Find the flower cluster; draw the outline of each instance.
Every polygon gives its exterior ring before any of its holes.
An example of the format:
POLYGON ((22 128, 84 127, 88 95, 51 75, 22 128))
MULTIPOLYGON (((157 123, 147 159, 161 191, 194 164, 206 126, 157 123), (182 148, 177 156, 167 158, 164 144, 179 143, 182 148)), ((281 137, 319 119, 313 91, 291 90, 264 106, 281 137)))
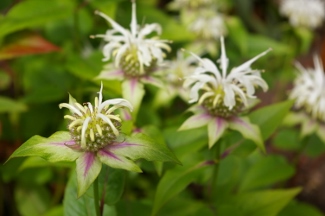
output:
POLYGON ((228 73, 227 72, 229 61, 226 54, 223 36, 221 39, 221 56, 219 60, 220 64, 221 72, 215 64, 210 59, 196 57, 201 64, 194 72, 193 75, 188 76, 184 83, 184 87, 190 87, 190 103, 197 102, 191 109, 195 114, 185 121, 180 128, 180 130, 185 130, 208 125, 209 147, 212 147, 218 140, 227 128, 233 129, 239 131, 245 138, 253 140, 263 150, 262 138, 259 130, 257 126, 250 123, 248 118, 242 117, 238 117, 243 108, 249 105, 249 99, 255 98, 255 88, 259 86, 265 90, 269 87, 261 77, 260 71, 251 69, 250 65, 259 58, 271 50, 270 49, 262 53, 250 60, 239 66, 234 68, 228 73))
POLYGON ((282 0, 281 2, 280 9, 280 13, 288 17, 291 24, 292 25, 296 27, 300 26, 305 27, 312 29, 319 27, 321 25, 325 18, 325 5, 324 1, 320 0, 282 0))
POLYGON ((226 55, 223 38, 221 38, 221 56, 219 60, 220 64, 221 72, 219 70, 211 60, 205 58, 203 59, 197 57, 201 64, 195 71, 194 74, 186 78, 185 87, 191 86, 190 99, 189 103, 197 102, 208 110, 211 115, 219 116, 227 118, 240 111, 244 106, 248 107, 248 100, 255 97, 255 87, 260 86, 265 92, 268 87, 265 81, 261 77, 260 71, 251 69, 250 65, 260 57, 266 54, 269 50, 262 53, 241 65, 232 69, 229 73, 227 72, 228 66, 228 59, 226 55))
POLYGON ((294 83, 294 87, 291 92, 289 98, 295 100, 295 108, 303 110, 307 113, 313 118, 320 121, 325 123, 325 76, 323 66, 321 61, 318 56, 314 56, 314 62, 315 68, 304 68, 300 63, 296 63, 296 67, 297 67, 299 71, 299 75, 296 79, 294 83))
POLYGON ((190 50, 195 50, 201 54, 207 52, 213 55, 217 54, 216 43, 220 37, 227 35, 227 30, 224 19, 224 15, 219 12, 217 3, 211 0, 202 0, 198 1, 188 0, 175 0, 169 5, 172 10, 180 10, 180 19, 182 23, 186 26, 189 31, 195 35, 195 41, 190 47, 186 48, 190 50))
POLYGON ((155 32, 161 35, 161 29, 160 25, 155 23, 151 24, 147 24, 140 28, 137 23, 136 14, 136 4, 132 3, 132 18, 130 26, 132 30, 125 29, 108 16, 101 12, 96 11, 96 13, 108 21, 112 25, 113 29, 107 30, 106 34, 99 34, 92 37, 96 37, 103 38, 105 42, 107 42, 103 49, 103 53, 105 57, 103 60, 106 61, 114 57, 115 67, 120 68, 126 76, 135 77, 140 77, 153 71, 157 65, 161 64, 165 56, 164 51, 170 51, 170 48, 167 44, 168 41, 157 38, 158 37, 146 38, 149 35, 155 32))
POLYGON ((119 116, 114 114, 114 110, 115 111, 120 108, 127 108, 132 111, 132 106, 127 100, 123 99, 113 99, 102 102, 102 85, 98 96, 100 97, 96 97, 94 106, 89 102, 82 105, 76 101, 70 96, 70 103, 62 103, 58 106, 61 108, 65 107, 71 111, 72 115, 65 115, 64 118, 70 120, 68 128, 70 132, 72 138, 75 144, 75 147, 80 148, 84 151, 96 152, 101 149, 113 142, 119 135, 119 129, 121 125, 121 120, 119 116))

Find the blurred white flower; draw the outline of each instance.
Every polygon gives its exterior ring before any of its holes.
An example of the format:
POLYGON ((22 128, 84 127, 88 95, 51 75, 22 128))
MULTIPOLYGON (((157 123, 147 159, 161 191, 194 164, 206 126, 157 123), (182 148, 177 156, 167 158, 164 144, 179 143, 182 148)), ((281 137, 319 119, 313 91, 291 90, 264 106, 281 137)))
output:
POLYGON ((219 60, 221 71, 221 73, 215 64, 211 60, 204 58, 202 59, 197 57, 201 64, 195 71, 193 75, 187 77, 184 83, 185 88, 191 86, 190 95, 190 103, 197 102, 205 107, 212 115, 228 117, 232 109, 236 112, 243 106, 241 105, 248 106, 248 98, 255 98, 255 87, 260 86, 265 92, 268 88, 266 82, 261 77, 260 71, 251 69, 250 65, 259 58, 271 50, 270 49, 262 53, 241 65, 232 69, 229 73, 227 73, 228 61, 226 54, 223 37, 221 37, 221 56, 219 60))
POLYGON ((166 88, 161 90, 157 95, 157 99, 159 100, 158 104, 166 103, 170 102, 170 100, 179 95, 184 101, 187 101, 189 97, 189 89, 183 88, 184 79, 193 73, 196 67, 194 64, 196 60, 192 55, 187 57, 184 56, 184 52, 179 50, 177 53, 177 58, 170 61, 166 61, 166 70, 162 71, 162 74, 165 79, 166 84, 166 88))
POLYGON ((321 61, 319 57, 314 56, 314 62, 315 68, 304 68, 301 64, 297 63, 295 64, 299 71, 299 75, 296 79, 294 83, 294 87, 291 92, 289 97, 295 100, 295 107, 298 109, 302 109, 309 114, 315 119, 325 122, 325 76, 323 66, 321 61))
POLYGON ((215 10, 208 9, 207 11, 206 9, 198 12, 198 14, 194 20, 189 24, 189 29, 190 31, 195 33, 199 38, 207 40, 212 40, 210 39, 218 40, 221 36, 225 36, 227 32, 227 28, 226 28, 223 16, 215 10))
POLYGON ((134 77, 144 75, 158 64, 162 62, 165 56, 164 50, 170 52, 170 48, 167 44, 168 41, 159 39, 158 37, 146 38, 149 35, 155 32, 161 35, 161 26, 156 23, 144 25, 141 29, 137 24, 136 13, 136 4, 132 2, 132 18, 130 26, 131 30, 126 29, 121 26, 112 19, 103 13, 97 11, 96 13, 104 18, 112 25, 113 29, 107 30, 106 34, 101 34, 93 36, 102 38, 108 43, 103 47, 104 61, 110 60, 114 56, 115 66, 122 69, 126 75, 134 77))
POLYGON ((322 23, 325 17, 325 4, 323 0, 282 0, 280 6, 280 13, 288 17, 291 24, 296 27, 301 26, 313 29, 319 27, 322 23))

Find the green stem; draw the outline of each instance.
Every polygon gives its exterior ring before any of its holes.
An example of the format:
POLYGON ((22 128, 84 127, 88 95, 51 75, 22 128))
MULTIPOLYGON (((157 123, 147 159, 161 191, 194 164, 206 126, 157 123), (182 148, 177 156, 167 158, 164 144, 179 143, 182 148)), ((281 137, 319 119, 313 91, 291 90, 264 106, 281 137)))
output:
POLYGON ((99 203, 99 196, 98 183, 98 179, 97 177, 93 184, 94 194, 94 202, 95 206, 94 204, 96 211, 96 216, 101 216, 100 212, 99 203))
POLYGON ((220 142, 219 142, 215 144, 215 157, 214 155, 215 160, 215 164, 213 169, 212 178, 211 176, 210 193, 210 198, 209 196, 210 201, 212 201, 213 195, 217 182, 218 175, 219 171, 220 149, 220 142))

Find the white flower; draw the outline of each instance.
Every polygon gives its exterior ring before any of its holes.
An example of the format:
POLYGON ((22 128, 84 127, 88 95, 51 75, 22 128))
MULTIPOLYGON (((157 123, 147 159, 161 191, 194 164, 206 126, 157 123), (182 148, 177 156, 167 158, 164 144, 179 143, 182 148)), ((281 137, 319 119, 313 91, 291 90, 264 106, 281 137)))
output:
POLYGON ((255 87, 260 86, 265 92, 268 88, 266 82, 261 77, 260 71, 251 69, 250 65, 259 58, 271 50, 270 49, 262 53, 241 65, 232 69, 229 73, 227 73, 228 63, 228 59, 226 55, 223 37, 221 37, 221 56, 219 60, 221 71, 221 73, 215 64, 211 60, 204 58, 202 59, 197 57, 201 64, 195 71, 193 75, 187 77, 184 83, 185 87, 191 86, 190 97, 190 102, 197 102, 202 105, 215 115, 222 115, 226 112, 232 110, 234 107, 239 108, 243 105, 248 106, 248 98, 255 98, 255 87))
POLYGON ((92 37, 102 37, 107 43, 102 50, 105 57, 103 60, 106 61, 110 59, 114 56, 115 60, 115 66, 121 68, 126 73, 131 76, 137 76, 145 74, 147 69, 151 69, 157 64, 162 63, 165 55, 163 50, 170 51, 170 47, 166 44, 168 41, 159 39, 158 37, 146 38, 149 35, 154 32, 161 35, 161 28, 159 24, 146 24, 142 29, 137 25, 136 12, 136 4, 132 2, 132 18, 130 26, 131 30, 125 29, 105 14, 97 11, 96 13, 104 18, 112 25, 113 29, 109 30, 103 35, 96 35, 92 37))
POLYGON ((280 13, 288 17, 290 22, 293 26, 300 26, 307 27, 313 29, 319 27, 322 23, 325 17, 325 5, 323 0, 282 0, 281 2, 280 9, 280 13))
POLYGON ((294 83, 294 87, 290 94, 290 98, 295 100, 295 107, 298 109, 302 109, 312 116, 315 119, 322 120, 320 121, 325 122, 325 76, 323 66, 321 61, 318 57, 314 56, 314 63, 315 67, 314 69, 310 68, 305 68, 300 64, 296 62, 296 66, 300 73, 296 79, 294 83))
POLYGON ((121 120, 119 116, 114 114, 114 111, 120 108, 127 108, 132 111, 132 106, 128 100, 122 99, 113 99, 102 102, 102 90, 103 86, 101 85, 100 91, 98 92, 99 96, 95 98, 95 102, 94 106, 89 102, 82 105, 79 103, 70 95, 70 99, 69 103, 62 103, 58 106, 61 108, 65 107, 71 111, 72 115, 68 115, 64 116, 65 119, 69 119, 71 121, 68 127, 73 138, 75 142, 79 144, 82 149, 89 151, 96 151, 106 146, 109 142, 113 140, 119 136, 119 129, 121 120))
POLYGON ((211 40, 212 39, 218 39, 222 36, 226 35, 227 31, 224 21, 224 19, 222 15, 214 10, 209 9, 207 10, 200 10, 195 20, 194 19, 190 25, 189 24, 189 29, 190 31, 195 33, 199 37, 203 39, 211 40))

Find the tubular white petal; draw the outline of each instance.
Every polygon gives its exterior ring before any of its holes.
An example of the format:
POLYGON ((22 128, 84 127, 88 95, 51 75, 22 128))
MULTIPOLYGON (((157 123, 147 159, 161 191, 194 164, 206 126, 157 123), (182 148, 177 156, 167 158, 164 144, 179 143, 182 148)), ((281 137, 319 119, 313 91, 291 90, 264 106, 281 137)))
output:
POLYGON ((113 131, 113 132, 117 137, 119 134, 119 133, 115 126, 113 124, 111 120, 106 116, 100 113, 99 114, 98 112, 97 117, 101 118, 104 122, 108 123, 113 131))
POLYGON ((230 73, 230 74, 234 74, 239 73, 246 70, 250 68, 250 65, 254 62, 259 58, 265 55, 270 51, 272 50, 270 47, 269 49, 263 52, 251 59, 239 66, 232 69, 230 73))
POLYGON ((131 111, 133 110, 133 107, 130 102, 124 99, 109 99, 111 100, 107 100, 102 103, 101 106, 98 107, 98 112, 102 112, 101 111, 105 106, 110 105, 116 105, 126 107, 131 111))
POLYGON ((90 138, 93 143, 95 140, 95 136, 93 130, 94 129, 90 129, 90 138))
POLYGON ((198 104, 202 104, 204 100, 208 98, 209 97, 213 96, 215 94, 212 92, 205 92, 200 98, 198 102, 198 104))
POLYGON ((81 111, 86 114, 87 112, 84 107, 80 104, 79 103, 75 103, 72 105, 74 105, 81 111))
POLYGON ((99 15, 108 21, 112 26, 112 27, 121 33, 125 36, 127 36, 127 31, 121 26, 108 16, 105 14, 99 11, 95 11, 95 14, 99 15))
MULTIPOLYGON (((98 107, 100 107, 102 103, 102 93, 103 85, 101 81, 101 85, 100 90, 98 93, 99 96, 98 107)), ((99 110, 98 112, 100 112, 99 110)))
POLYGON ((123 121, 117 116, 115 115, 107 115, 108 118, 116 120, 119 122, 123 121))
POLYGON ((70 115, 66 115, 65 114, 64 119, 68 119, 73 121, 77 119, 76 118, 70 115))
POLYGON ((130 24, 132 36, 135 37, 137 32, 137 25, 136 10, 136 6, 135 2, 132 2, 132 15, 131 24, 130 24))
POLYGON ((87 102, 88 107, 91 113, 93 113, 93 107, 91 103, 89 102, 87 102))
POLYGON ((221 98, 221 94, 217 94, 214 99, 213 102, 213 106, 216 106, 220 98, 221 98))
POLYGON ((83 124, 84 120, 82 119, 78 119, 76 120, 75 120, 69 124, 68 128, 69 126, 69 130, 70 129, 75 126, 80 124, 81 126, 83 124))
POLYGON ((226 78, 227 74, 228 62, 228 58, 226 56, 225 46, 224 42, 224 38, 222 37, 220 37, 221 45, 221 54, 220 61, 221 61, 220 63, 222 71, 222 77, 225 78, 226 78))
POLYGON ((71 112, 74 113, 75 113, 81 117, 84 115, 76 108, 70 104, 64 103, 62 103, 60 104, 59 105, 60 110, 63 106, 64 107, 70 109, 71 112))
POLYGON ((97 123, 96 126, 97 131, 101 137, 103 135, 102 133, 102 129, 101 128, 97 123))
POLYGON ((86 147, 86 139, 85 135, 88 125, 91 120, 91 117, 87 117, 83 123, 81 131, 81 147, 84 148, 86 147))

